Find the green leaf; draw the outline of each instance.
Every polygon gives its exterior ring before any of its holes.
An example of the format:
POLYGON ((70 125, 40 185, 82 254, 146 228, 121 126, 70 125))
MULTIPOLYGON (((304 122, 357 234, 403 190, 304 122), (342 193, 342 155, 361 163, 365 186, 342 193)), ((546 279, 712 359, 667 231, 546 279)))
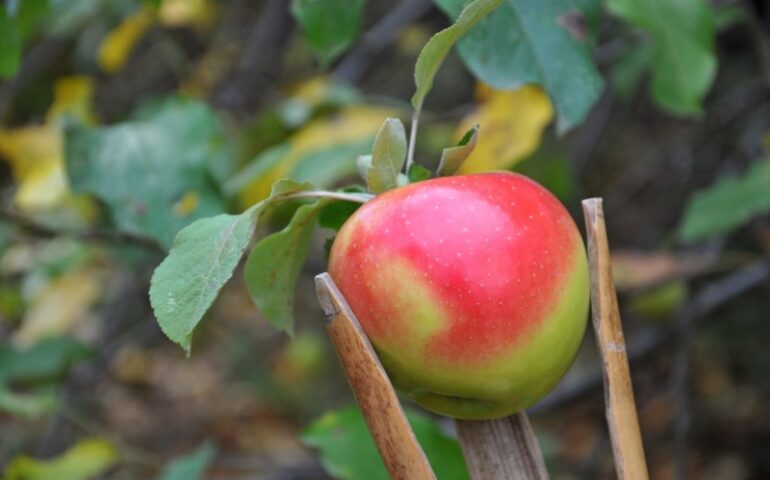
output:
MULTIPOLYGON (((321 227, 331 229, 338 231, 351 215, 360 208, 362 204, 357 202, 341 201, 334 201, 320 209, 318 220, 321 227)), ((366 190, 358 186, 350 186, 337 191, 349 193, 364 193, 366 190)))
POLYGON ((714 52, 715 23, 713 13, 705 0, 650 0, 646 2, 639 2, 635 0, 607 0, 607 8, 614 14, 647 32, 651 36, 652 76, 652 90, 655 100, 663 107, 674 113, 688 115, 700 113, 702 100, 712 84, 716 72, 717 62, 714 52))
MULTIPOLYGON (((360 411, 355 406, 327 413, 307 428, 302 437, 304 443, 320 450, 322 465, 331 476, 344 480, 386 480, 390 478, 378 453, 360 411)), ((414 412, 406 411, 407 417, 438 478, 442 480, 465 480, 469 478, 463 457, 457 441, 446 436, 430 418, 414 412)))
POLYGON ((91 351, 87 346, 76 340, 66 337, 52 337, 41 340, 27 349, 19 350, 6 345, 0 345, 0 383, 11 382, 34 382, 47 379, 64 373, 75 363, 90 356, 91 351))
POLYGON ((115 224, 122 230, 152 237, 165 246, 169 246, 176 233, 194 220, 224 212, 225 205, 212 174, 211 165, 225 160, 226 148, 223 131, 213 112, 204 104, 191 100, 173 99, 141 112, 141 119, 112 126, 92 129, 76 126, 67 127, 65 134, 66 163, 70 185, 75 192, 94 194, 108 206, 115 224))
POLYGON ((410 166, 408 173, 408 177, 409 183, 414 183, 426 180, 431 178, 431 174, 430 170, 419 164, 415 163, 410 166))
POLYGON ((0 412, 6 412, 12 415, 29 419, 35 419, 54 410, 57 404, 57 392, 51 385, 47 385, 27 390, 22 393, 11 391, 6 386, 0 385, 0 412))
POLYGON ((367 176, 367 185, 369 190, 374 193, 381 193, 398 186, 398 176, 405 162, 407 150, 407 143, 405 129, 400 120, 388 117, 374 139, 371 164, 367 176))
POLYGON ((266 237, 258 242, 252 250, 246 262, 244 274, 250 295, 259 310, 275 328, 293 335, 293 303, 297 279, 308 252, 312 233, 316 218, 322 207, 328 203, 327 198, 311 204, 307 204, 298 208, 289 224, 282 230, 266 237))
POLYGON ((652 51, 648 44, 643 44, 626 52, 620 59, 611 66, 611 78, 616 90, 621 97, 628 98, 633 94, 641 80, 644 72, 650 65, 652 61, 652 51))
POLYGON ((437 176, 450 176, 458 172, 463 163, 471 153, 476 145, 478 137, 479 126, 476 125, 465 133, 460 141, 455 147, 444 148, 441 157, 437 171, 437 176))
POLYGON ((10 18, 5 8, 0 7, 0 77, 8 78, 13 76, 18 69, 20 64, 23 45, 22 40, 22 36, 14 20, 10 18))
POLYGON ((182 346, 189 356, 193 331, 199 323, 216 298, 219 291, 231 277, 251 240, 259 217, 266 206, 292 193, 313 188, 311 184, 283 178, 273 185, 270 197, 254 205, 240 215, 224 214, 196 221, 178 233, 169 254, 153 273, 150 289, 150 299, 157 320, 164 333, 173 341, 182 346))
POLYGON ((159 476, 159 480, 198 480, 202 479, 206 469, 211 463, 216 452, 215 448, 210 442, 205 442, 192 453, 178 457, 167 464, 159 476))
POLYGON ((475 0, 463 8, 454 24, 432 36, 428 42, 423 48, 417 60, 414 74, 416 87, 416 91, 411 100, 416 111, 420 111, 425 97, 431 89, 435 76, 444 60, 456 42, 461 38, 482 19, 488 15, 500 5, 503 0, 475 0))
POLYGON ((307 40, 319 56, 323 65, 327 65, 345 51, 353 42, 359 33, 365 0, 293 0, 291 6, 291 13, 301 26, 307 40))
POLYGON ((364 181, 367 181, 368 175, 372 165, 372 155, 360 155, 356 157, 356 168, 359 175, 364 181))
MULTIPOLYGON (((588 34, 583 30, 582 23, 592 12, 594 2, 579 0, 551 0, 543 2, 528 0, 506 0, 504 4, 491 15, 481 21, 458 45, 459 54, 467 66, 479 79, 498 89, 513 89, 527 83, 541 84, 551 97, 557 111, 559 130, 564 131, 578 124, 584 119, 599 96, 603 86, 602 78, 591 60, 588 34)), ((437 5, 453 18, 460 13, 465 0, 437 0, 437 5)))
POLYGON ((24 455, 17 456, 9 462, 4 472, 3 480, 88 480, 98 476, 116 463, 118 457, 115 448, 105 440, 89 439, 81 441, 61 455, 52 459, 40 460, 24 455))
POLYGON ((770 161, 764 161, 756 164, 741 176, 724 179, 707 189, 695 193, 689 201, 678 234, 680 239, 685 242, 691 242, 715 235, 729 233, 755 216, 770 211, 770 161))

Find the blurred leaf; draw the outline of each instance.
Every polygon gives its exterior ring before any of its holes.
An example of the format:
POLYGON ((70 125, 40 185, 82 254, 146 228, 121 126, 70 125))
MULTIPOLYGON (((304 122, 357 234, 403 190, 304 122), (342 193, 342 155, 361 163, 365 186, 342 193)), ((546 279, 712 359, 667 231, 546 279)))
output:
MULTIPOLYGON (((475 0, 460 10, 454 24, 432 36, 428 42, 423 48, 417 60, 414 73, 416 89, 411 101, 416 111, 420 111, 425 97, 431 89, 434 78, 445 58, 455 44, 459 40, 481 20, 501 5, 502 0, 475 0)), ((465 2, 461 2, 457 7, 462 7, 465 2)))
POLYGON ((54 86, 54 100, 46 115, 46 124, 39 126, 30 126, 8 131, 0 129, 0 154, 6 157, 11 165, 18 187, 14 200, 17 206, 23 211, 34 211, 49 210, 61 205, 68 194, 68 190, 64 168, 62 137, 59 121, 66 115, 88 124, 95 120, 91 107, 91 99, 93 91, 93 82, 91 78, 80 76, 58 78, 54 86))
POLYGON ((729 233, 757 215, 770 211, 770 161, 756 162, 744 175, 724 179, 706 189, 697 192, 689 199, 683 219, 679 227, 678 236, 683 242, 691 242, 715 235, 729 233))
POLYGON ((22 346, 30 346, 42 338, 69 333, 81 322, 86 319, 92 307, 101 296, 104 284, 104 273, 93 267, 84 267, 69 272, 57 278, 44 288, 40 294, 34 298, 22 319, 21 327, 13 333, 14 342, 22 346))
POLYGON ((142 119, 95 129, 73 126, 65 131, 66 164, 69 180, 73 191, 93 194, 105 202, 110 209, 114 222, 119 229, 151 237, 168 247, 176 232, 194 220, 223 212, 226 206, 212 178, 211 163, 223 160, 227 152, 223 133, 217 118, 208 107, 195 101, 177 98, 166 101, 145 112, 142 119), (182 216, 175 213, 175 204, 187 194, 197 195, 196 208, 182 216))
POLYGON ((650 65, 652 61, 652 51, 647 44, 643 44, 637 47, 629 49, 622 57, 611 66, 611 76, 613 85, 621 97, 627 98, 631 96, 634 92, 642 78, 643 73, 650 65))
MULTIPOLYGON (((180 345, 189 355, 193 331, 216 298, 219 291, 231 277, 251 239, 259 217, 269 200, 256 204, 238 216, 224 214, 198 220, 180 231, 174 240, 170 253, 156 269, 153 275, 150 288, 150 299, 157 320, 164 333, 173 341, 180 345)), ((312 187, 311 185, 288 180, 277 182, 274 186, 272 196, 276 197, 312 187)))
MULTIPOLYGON (((459 54, 465 63, 478 79, 498 89, 512 89, 527 83, 542 85, 551 98, 558 114, 559 131, 564 131, 579 124, 585 117, 599 96, 603 85, 602 78, 591 60, 588 33, 584 24, 596 9, 597 1, 553 0, 545 2, 535 2, 527 0, 507 0, 494 13, 480 22, 458 45, 459 54)), ((453 19, 459 14, 464 4, 464 0, 436 0, 437 4, 453 19)))
POLYGON ((533 179, 545 187, 564 203, 569 203, 572 198, 577 187, 569 164, 569 160, 565 152, 554 150, 546 146, 516 164, 513 170, 533 179))
POLYGON ((303 29, 305 37, 319 56, 322 63, 325 66, 342 54, 353 42, 359 33, 365 0, 292 0, 291 7, 291 13, 303 29))
POLYGON ((607 7, 611 12, 647 32, 652 39, 652 90, 654 98, 661 106, 674 113, 686 115, 701 113, 701 103, 715 76, 717 61, 713 50, 715 30, 713 14, 705 0, 681 0, 673 2, 668 0, 652 0, 642 3, 632 0, 607 0, 607 7))
POLYGON ((363 105, 346 107, 334 114, 313 120, 297 132, 285 143, 274 147, 260 154, 234 178, 226 186, 227 191, 238 195, 242 206, 247 207, 266 198, 274 181, 288 177, 309 181, 323 188, 340 179, 355 172, 355 159, 359 154, 368 153, 375 135, 385 119, 395 113, 392 109, 381 108, 363 105))
MULTIPOLYGON (((336 231, 340 229, 350 216, 362 205, 361 203, 344 201, 336 201, 324 206, 319 213, 319 225, 324 228, 332 229, 336 231)), ((366 190, 356 186, 341 189, 342 192, 357 192, 362 193, 366 190)))
POLYGON ((194 451, 189 454, 177 457, 166 465, 159 476, 159 480, 199 480, 203 478, 205 471, 211 463, 216 452, 215 448, 210 442, 205 442, 194 451))
MULTIPOLYGON (((678 254, 663 251, 655 252, 628 250, 615 250, 612 254, 612 267, 615 284, 619 290, 646 288, 675 278, 692 276, 710 271, 714 268, 718 257, 712 253, 698 253, 678 254)), ((723 259, 727 255, 720 254, 723 259)))
POLYGON ((456 146, 443 149, 437 171, 437 176, 447 176, 454 175, 461 167, 464 161, 469 157, 476 145, 478 138, 479 125, 475 125, 464 134, 456 146))
POLYGON ((135 46, 155 21, 155 10, 149 6, 144 6, 127 17, 104 38, 99 48, 97 61, 100 67, 106 72, 112 74, 119 72, 126 64, 135 46))
POLYGON ((293 335, 294 320, 293 307, 297 279, 306 258, 316 218, 322 207, 329 203, 327 198, 314 203, 303 205, 297 209, 290 223, 282 230, 272 234, 259 241, 252 250, 246 262, 244 274, 250 296, 260 311, 275 328, 293 335))
POLYGON ((374 141, 371 165, 367 173, 367 185, 370 192, 381 193, 397 186, 398 176, 405 162, 407 149, 407 143, 405 129, 400 120, 393 118, 387 118, 377 134, 374 141))
POLYGON ((69 337, 50 337, 41 340, 29 347, 20 349, 5 345, 0 345, 0 383, 33 382, 48 379, 61 374, 68 370, 72 364, 89 356, 91 350, 83 344, 69 337))
POLYGON ((277 111, 285 125, 291 128, 297 128, 306 122, 320 107, 339 107, 352 104, 361 101, 357 92, 352 86, 338 82, 331 78, 322 76, 312 78, 290 88, 288 94, 290 98, 278 105, 277 111))
POLYGON ((111 444, 103 440, 93 439, 81 441, 59 456, 49 460, 38 460, 25 455, 20 455, 11 460, 4 471, 4 480, 89 480, 104 472, 117 462, 117 452, 111 444))
POLYGON ((480 126, 477 144, 460 168, 460 173, 465 174, 510 168, 518 162, 535 151, 541 140, 543 131, 553 117, 553 110, 550 102, 541 89, 533 86, 526 86, 510 91, 491 90, 481 93, 488 98, 473 112, 462 120, 457 130, 457 136, 462 135, 476 125, 480 126))
POLYGON ((688 294, 688 290, 686 282, 677 280, 665 284, 635 296, 629 303, 629 308, 636 313, 644 316, 656 318, 664 318, 672 314, 677 311, 687 298, 688 294))
POLYGON ((417 163, 413 163, 410 167, 408 173, 408 177, 409 183, 414 183, 426 180, 431 178, 431 173, 428 169, 417 163))
POLYGON ((8 390, 6 386, 0 384, 0 412, 4 412, 27 419, 36 419, 47 413, 51 412, 56 406, 57 402, 57 393, 54 388, 47 386, 39 387, 32 390, 26 390, 22 393, 15 392, 8 390))
MULTIPOLYGON (((359 409, 354 406, 345 409, 329 412, 309 426, 302 435, 304 443, 320 450, 322 465, 331 476, 343 480, 386 480, 390 478, 379 455, 359 409)), ((438 478, 442 480, 464 480, 469 478, 463 457, 457 441, 446 436, 431 419, 425 416, 407 410, 406 415, 438 478)))
POLYGON ((170 27, 175 27, 190 26, 204 28, 212 24, 216 18, 218 7, 216 3, 210 0, 162 0, 159 5, 158 14, 159 19, 163 25, 170 27))
POLYGON ((14 19, 10 18, 5 8, 0 7, 0 77, 8 78, 14 76, 19 67, 23 48, 22 35, 14 19))

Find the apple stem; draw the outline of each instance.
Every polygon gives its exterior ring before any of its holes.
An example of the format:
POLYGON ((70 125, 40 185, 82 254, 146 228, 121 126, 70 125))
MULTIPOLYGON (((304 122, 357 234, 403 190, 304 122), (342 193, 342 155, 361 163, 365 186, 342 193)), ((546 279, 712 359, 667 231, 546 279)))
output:
POLYGON ((409 174, 409 169, 413 163, 416 140, 417 133, 421 108, 417 108, 414 112, 412 116, 409 141, 404 173, 409 174))
POLYGON ((605 407, 618 478, 622 480, 630 479, 641 480, 649 478, 634 398, 630 371, 620 317, 615 286, 613 280, 608 242, 601 198, 591 198, 582 201, 586 226, 591 289, 592 322, 599 346, 604 374, 605 407))

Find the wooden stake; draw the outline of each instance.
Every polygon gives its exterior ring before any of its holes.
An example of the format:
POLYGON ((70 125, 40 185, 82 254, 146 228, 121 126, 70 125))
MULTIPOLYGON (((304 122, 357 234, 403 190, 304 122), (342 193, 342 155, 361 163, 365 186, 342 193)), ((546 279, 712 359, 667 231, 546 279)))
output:
POLYGON ((391 383, 367 337, 363 332, 358 321, 327 272, 316 276, 316 288, 319 301, 325 316, 328 331, 349 382, 380 454, 392 478, 398 480, 436 480, 435 475, 408 422, 391 383))
POLYGON ((525 412, 521 412, 508 417, 492 420, 457 420, 456 424, 460 442, 471 478, 475 480, 500 479, 535 480, 547 480, 548 476, 542 454, 525 412))
POLYGON ((626 350, 620 319, 617 297, 613 279, 602 202, 602 198, 593 198, 582 201, 587 232, 589 265, 590 269, 592 315, 593 325, 600 350, 603 368, 606 411, 618 478, 622 480, 645 480, 649 478, 642 443, 626 350))

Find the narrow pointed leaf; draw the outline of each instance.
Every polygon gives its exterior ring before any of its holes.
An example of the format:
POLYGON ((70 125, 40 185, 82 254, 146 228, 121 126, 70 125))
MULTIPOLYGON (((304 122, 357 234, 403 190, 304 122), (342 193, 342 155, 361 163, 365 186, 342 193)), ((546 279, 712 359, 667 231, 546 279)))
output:
POLYGON ((368 171, 367 182, 370 191, 374 193, 381 193, 387 190, 394 188, 398 185, 398 176, 405 162, 407 150, 407 143, 405 129, 400 120, 388 117, 375 138, 373 149, 371 166, 368 171))
POLYGON ((466 133, 460 141, 457 146, 443 149, 442 154, 437 171, 437 176, 448 176, 453 175, 458 172, 463 163, 469 156, 472 152, 477 142, 479 127, 476 125, 466 133))

